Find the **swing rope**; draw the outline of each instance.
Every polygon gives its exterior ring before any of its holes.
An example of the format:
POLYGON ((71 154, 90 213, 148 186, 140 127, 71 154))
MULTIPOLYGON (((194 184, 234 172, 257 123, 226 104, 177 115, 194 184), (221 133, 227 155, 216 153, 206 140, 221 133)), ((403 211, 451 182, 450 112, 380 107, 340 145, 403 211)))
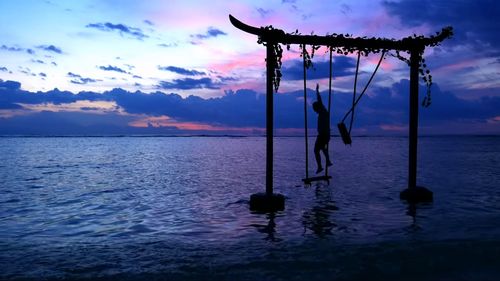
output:
MULTIPOLYGON (((330 124, 331 110, 331 102, 332 88, 333 64, 332 60, 332 56, 333 50, 332 52, 332 47, 330 47, 329 56, 329 89, 328 108, 328 119, 330 124)), ((328 177, 328 168, 325 164, 325 177, 328 177)), ((329 152, 329 141, 326 146, 327 151, 329 152)))
MULTIPOLYGON (((346 113, 341 122, 343 123, 350 113, 352 112, 352 115, 354 115, 354 109, 356 105, 357 105, 361 98, 365 93, 367 89, 374 77, 385 55, 386 51, 387 50, 383 50, 380 58, 378 62, 374 71, 371 76, 360 95, 355 100, 353 96, 353 104, 349 111, 346 113)), ((351 117, 351 122, 349 130, 349 135, 351 131, 353 117, 351 117)), ((355 81, 357 80, 358 72, 358 67, 356 70, 356 76, 355 81)), ((358 65, 359 63, 359 52, 358 54, 358 65)), ((354 97, 356 92, 354 90, 354 97)), ((356 90, 356 85, 355 88, 356 90)))
POLYGON ((302 45, 303 49, 303 54, 302 52, 303 60, 303 77, 304 97, 304 118, 305 138, 305 147, 306 167, 306 179, 310 178, 309 177, 308 170, 308 136, 307 115, 307 95, 306 90, 307 92, 306 85, 306 78, 307 80, 306 73, 306 45, 304 44, 302 45))
MULTIPOLYGON (((305 136, 305 140, 306 172, 306 178, 302 180, 306 183, 310 183, 312 181, 320 179, 328 180, 330 178, 328 175, 328 167, 326 167, 325 172, 325 177, 319 177, 309 178, 308 165, 309 161, 308 160, 309 156, 308 149, 308 136, 307 113, 307 78, 306 71, 307 73, 306 50, 306 45, 304 44, 302 45, 303 51, 302 55, 303 57, 303 78, 304 100, 304 120, 305 136)), ((332 89, 333 65, 333 50, 334 49, 330 48, 330 54, 329 84, 328 112, 328 117, 330 121, 330 118, 332 89)), ((319 85, 317 83, 316 90, 319 95, 319 85)), ((329 147, 328 142, 326 148, 328 152, 329 147)))
MULTIPOLYGON (((353 92, 352 107, 352 111, 349 129, 348 132, 350 136, 351 132, 352 126, 353 125, 354 115, 354 108, 356 100, 356 96, 357 84, 359 70, 360 56, 361 52, 359 51, 358 51, 356 68, 355 75, 354 87, 353 92)), ((343 119, 342 122, 344 121, 343 119)))

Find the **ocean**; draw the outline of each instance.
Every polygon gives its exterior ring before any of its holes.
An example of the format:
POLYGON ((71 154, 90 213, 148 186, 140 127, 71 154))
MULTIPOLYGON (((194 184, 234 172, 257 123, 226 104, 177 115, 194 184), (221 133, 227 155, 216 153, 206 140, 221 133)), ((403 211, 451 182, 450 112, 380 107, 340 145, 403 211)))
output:
MULTIPOLYGON (((329 183, 317 182, 309 186, 301 184, 306 172, 304 137, 275 137, 274 190, 286 196, 285 210, 274 213, 258 213, 248 210, 250 194, 265 191, 265 137, 140 137, 0 137, 0 280, 40 280, 63 279, 96 280, 443 280, 500 280, 500 136, 434 136, 419 138, 417 184, 434 191, 434 202, 411 205, 399 199, 399 193, 407 187, 408 161, 408 139, 404 137, 354 137, 352 146, 344 146, 338 138, 331 138, 330 151, 333 164, 329 171, 333 178, 329 183)), ((312 153, 314 138, 309 139, 309 174, 313 175, 316 168, 312 153)))

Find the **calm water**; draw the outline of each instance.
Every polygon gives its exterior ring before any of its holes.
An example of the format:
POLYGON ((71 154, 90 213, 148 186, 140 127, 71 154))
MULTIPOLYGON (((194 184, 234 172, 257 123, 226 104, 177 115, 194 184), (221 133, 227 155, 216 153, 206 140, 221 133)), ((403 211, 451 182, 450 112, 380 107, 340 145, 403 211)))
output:
MULTIPOLYGON (((243 279, 247 280, 404 279, 499 279, 500 272, 500 137, 424 137, 419 140, 418 184, 432 189, 435 199, 433 203, 417 205, 415 210, 399 199, 399 192, 407 186, 407 138, 355 138, 352 147, 346 147, 335 137, 331 146, 334 165, 330 170, 334 180, 329 184, 315 184, 310 187, 302 186, 301 181, 305 174, 304 138, 275 138, 275 191, 287 196, 285 211, 272 214, 259 214, 248 211, 249 194, 265 191, 265 139, 257 137, 236 138, 190 137, 0 138, 0 279, 114 278, 119 279, 243 279)), ((316 169, 310 152, 310 175, 316 169)))

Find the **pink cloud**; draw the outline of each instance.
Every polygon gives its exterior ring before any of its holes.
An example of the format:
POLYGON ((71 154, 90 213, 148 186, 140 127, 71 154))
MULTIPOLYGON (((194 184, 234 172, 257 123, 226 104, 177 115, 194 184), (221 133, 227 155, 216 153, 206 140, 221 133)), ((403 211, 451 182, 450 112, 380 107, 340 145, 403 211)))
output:
POLYGON ((465 68, 471 67, 475 67, 478 65, 480 60, 476 59, 466 59, 468 60, 463 60, 453 64, 448 64, 438 68, 434 71, 445 72, 451 72, 464 69, 465 68))
POLYGON ((264 49, 261 51, 257 51, 249 53, 239 55, 231 60, 222 62, 217 62, 209 64, 208 68, 225 74, 237 70, 242 69, 244 70, 248 68, 265 68, 265 53, 264 49))
POLYGON ((264 129, 255 127, 232 127, 212 125, 199 122, 184 122, 175 120, 168 116, 156 116, 155 117, 147 116, 138 119, 127 124, 132 127, 142 128, 153 127, 157 128, 164 127, 174 127, 180 130, 191 131, 200 131, 223 132, 229 132, 247 134, 264 133, 264 129))
POLYGON ((397 132, 401 132, 405 131, 405 133, 408 129, 408 127, 403 125, 398 125, 386 124, 382 124, 384 125, 380 125, 380 128, 385 131, 397 132))
POLYGON ((500 124, 500 116, 496 116, 487 120, 487 123, 494 124, 500 124))

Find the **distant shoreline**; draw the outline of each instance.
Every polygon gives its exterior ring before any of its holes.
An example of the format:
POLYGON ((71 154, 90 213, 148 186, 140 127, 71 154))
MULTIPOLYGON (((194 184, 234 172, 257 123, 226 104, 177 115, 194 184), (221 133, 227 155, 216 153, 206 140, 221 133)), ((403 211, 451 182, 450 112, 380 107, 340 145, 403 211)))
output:
MULTIPOLYGON (((121 135, 0 135, 0 138, 192 138, 194 137, 209 138, 265 138, 265 135, 207 135, 203 134, 183 135, 128 135, 125 134, 121 135)), ((500 135, 495 135, 487 134, 483 135, 477 134, 445 134, 441 135, 422 135, 418 138, 439 137, 500 137, 500 135)), ((408 136, 402 135, 360 135, 352 137, 356 138, 408 138, 408 136)), ((275 135, 274 138, 304 138, 304 135, 275 135)), ((340 135, 331 135, 331 137, 340 138, 340 135)), ((313 135, 308 137, 311 138, 316 137, 313 135)))

